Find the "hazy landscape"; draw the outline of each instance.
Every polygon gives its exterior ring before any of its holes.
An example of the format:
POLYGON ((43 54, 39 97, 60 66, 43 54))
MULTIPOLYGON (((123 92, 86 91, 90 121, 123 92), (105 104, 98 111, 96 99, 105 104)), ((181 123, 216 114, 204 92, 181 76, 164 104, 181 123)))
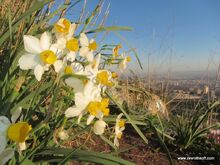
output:
POLYGON ((81 165, 88 164, 119 165, 182 165, 219 164, 220 158, 220 41, 219 1, 194 0, 196 1, 156 0, 125 1, 107 0, 1 0, 0 5, 0 140, 0 164, 14 165, 53 164, 81 165))

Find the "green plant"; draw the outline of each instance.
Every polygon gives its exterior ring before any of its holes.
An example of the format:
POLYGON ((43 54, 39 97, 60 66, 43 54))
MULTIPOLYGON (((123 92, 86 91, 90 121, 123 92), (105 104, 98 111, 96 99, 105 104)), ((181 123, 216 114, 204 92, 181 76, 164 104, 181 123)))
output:
POLYGON ((209 126, 207 126, 207 122, 208 116, 211 110, 212 109, 209 109, 203 114, 194 113, 189 116, 185 115, 180 116, 178 115, 175 116, 173 115, 170 120, 171 128, 170 126, 173 136, 175 139, 173 142, 175 146, 176 146, 181 150, 185 150, 191 147, 200 140, 206 136, 210 129, 219 127, 219 124, 217 123, 213 125, 209 126))

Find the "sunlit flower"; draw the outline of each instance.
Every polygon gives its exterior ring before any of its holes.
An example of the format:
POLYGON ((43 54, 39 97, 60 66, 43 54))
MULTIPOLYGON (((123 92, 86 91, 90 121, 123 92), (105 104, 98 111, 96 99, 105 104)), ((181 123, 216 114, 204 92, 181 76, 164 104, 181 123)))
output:
POLYGON ((85 70, 89 76, 90 77, 92 78, 95 77, 99 70, 99 66, 101 58, 101 54, 99 54, 92 60, 94 61, 90 62, 91 63, 85 66, 85 70))
POLYGON ((56 32, 57 36, 58 34, 60 38, 62 35, 62 37, 67 36, 71 37, 74 33, 76 27, 75 23, 71 24, 71 23, 68 19, 62 18, 61 17, 58 21, 58 22, 55 23, 54 28, 56 32))
POLYGON ((84 67, 83 69, 83 67, 80 63, 76 62, 71 62, 73 63, 68 62, 66 58, 62 59, 64 60, 57 60, 57 61, 54 65, 55 71, 60 74, 62 75, 65 74, 83 74, 84 67))
POLYGON ((86 109, 88 105, 91 101, 97 101, 101 100, 101 96, 100 93, 101 91, 99 87, 95 85, 90 81, 88 81, 83 89, 83 91, 75 93, 75 105, 69 108, 65 111, 65 116, 68 118, 78 116, 78 123, 79 123, 81 118, 84 113, 86 113, 86 109))
POLYGON ((23 40, 24 38, 24 47, 27 53, 22 56, 21 57, 18 62, 21 69, 26 70, 32 69, 34 70, 34 74, 37 80, 40 81, 44 72, 44 71, 48 70, 50 65, 55 63, 57 59, 56 53, 51 50, 50 51, 51 42, 51 38, 49 33, 45 32, 41 35, 41 38, 39 39, 33 36, 28 35, 24 35, 23 40))
POLYGON ((93 51, 97 50, 98 45, 97 44, 94 39, 91 39, 89 42, 89 40, 85 34, 86 33, 81 33, 80 36, 79 40, 80 40, 81 47, 79 52, 81 56, 86 58, 89 62, 92 62, 94 57, 93 56, 93 51))
POLYGON ((104 115, 105 116, 108 116, 109 114, 109 110, 108 106, 109 104, 109 100, 108 98, 104 98, 100 101, 92 101, 88 104, 87 109, 88 113, 89 111, 89 116, 87 120, 87 125, 88 125, 92 122, 95 117, 99 119, 102 119, 104 115))
POLYGON ((99 84, 106 86, 113 86, 113 84, 111 80, 112 76, 111 72, 110 72, 107 70, 99 70, 96 76, 96 79, 99 84))
POLYGON ((101 119, 98 120, 94 123, 93 130, 96 135, 102 135, 103 134, 105 129, 107 125, 106 122, 101 119))
POLYGON ((61 18, 54 26, 56 33, 56 37, 57 39, 56 43, 52 45, 52 49, 57 52, 61 52, 61 56, 64 54, 66 54, 65 58, 69 61, 72 62, 75 60, 76 56, 76 52, 78 52, 79 48, 79 44, 78 39, 74 38, 74 33, 76 28, 76 24, 75 23, 71 24, 70 21, 64 18, 61 18))
POLYGON ((119 56, 119 49, 122 47, 121 44, 117 44, 119 45, 115 45, 117 46, 113 48, 112 53, 112 54, 114 58, 119 56))
POLYGON ((12 115, 11 119, 12 123, 10 122, 8 118, 4 116, 0 116, 0 137, 1 141, 0 148, 0 153, 3 152, 7 144, 8 139, 17 143, 19 148, 19 151, 26 149, 25 140, 27 139, 28 135, 32 128, 31 127, 27 122, 20 122, 22 121, 16 122, 20 115, 21 110, 19 107, 12 115))
POLYGON ((19 145, 19 150, 21 151, 26 149, 25 139, 26 140, 28 136, 28 135, 32 128, 31 125, 30 125, 26 122, 19 122, 11 124, 7 130, 7 135, 9 139, 15 142, 19 145))
MULTIPOLYGON (((83 79, 82 79, 75 77, 69 77, 65 79, 65 83, 69 86, 73 88, 75 93, 81 92, 83 91, 85 86, 89 80, 87 78, 83 79)), ((67 74, 74 74, 76 75, 87 76, 87 74, 84 70, 83 66, 81 64, 77 63, 71 63, 73 64, 64 67, 64 73, 67 74)))
POLYGON ((121 117, 124 115, 122 113, 118 115, 116 119, 115 132, 114 145, 117 147, 119 147, 119 138, 120 140, 123 134, 123 130, 125 129, 125 120, 121 120, 121 117))
POLYGON ((131 61, 131 60, 130 56, 125 57, 123 53, 122 55, 121 55, 123 59, 122 60, 119 64, 119 67, 120 71, 124 71, 127 67, 127 63, 131 61))

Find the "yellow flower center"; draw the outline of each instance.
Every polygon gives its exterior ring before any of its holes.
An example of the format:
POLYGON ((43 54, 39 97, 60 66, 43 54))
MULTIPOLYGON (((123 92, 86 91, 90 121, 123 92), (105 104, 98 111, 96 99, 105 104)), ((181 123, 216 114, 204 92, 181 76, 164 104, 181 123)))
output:
POLYGON ((125 126, 125 121, 124 120, 120 120, 119 123, 118 123, 120 128, 125 126))
POLYGON ((73 72, 73 70, 71 66, 66 66, 64 72, 67 74, 72 74, 73 72))
POLYGON ((110 80, 109 82, 109 75, 107 71, 105 70, 100 72, 99 72, 96 77, 96 78, 98 82, 98 83, 108 86, 113 86, 113 84, 110 80))
POLYGON ((103 98, 101 101, 101 111, 103 112, 104 116, 108 116, 109 114, 109 110, 110 112, 109 108, 107 108, 109 104, 109 99, 107 98, 103 98))
POLYGON ((88 112, 92 115, 95 116, 98 114, 98 110, 100 110, 100 102, 96 101, 92 101, 92 103, 91 101, 87 107, 88 112))
POLYGON ((107 108, 109 103, 109 99, 105 98, 100 101, 102 102, 96 101, 94 101, 90 102, 88 106, 87 107, 88 112, 92 115, 95 116, 97 116, 99 112, 102 112, 104 116, 108 116, 109 114, 109 108, 107 108))
POLYGON ((57 59, 57 58, 54 52, 50 50, 46 50, 40 53, 40 59, 46 64, 54 64, 57 59))
POLYGON ((11 124, 7 131, 7 134, 9 139, 18 143, 26 142, 25 141, 28 135, 32 128, 31 125, 30 125, 26 122, 17 122, 19 123, 11 124))
POLYGON ((114 48, 113 49, 113 56, 115 57, 119 56, 119 52, 118 54, 120 48, 122 47, 121 44, 119 44, 114 48))
POLYGON ((131 61, 131 57, 129 55, 127 58, 126 56, 126 61, 129 62, 131 61))
POLYGON ((60 33, 68 33, 69 31, 70 25, 71 27, 71 22, 69 20, 62 18, 54 25, 56 31, 60 33))
POLYGON ((79 50, 79 47, 78 40, 74 38, 69 40, 66 42, 66 48, 71 51, 74 51, 75 52, 79 50))
POLYGON ((97 49, 98 46, 96 42, 95 41, 91 43, 90 42, 89 47, 90 51, 93 50, 93 51, 97 49))
POLYGON ((118 77, 118 74, 116 72, 112 72, 112 78, 114 79, 118 77))

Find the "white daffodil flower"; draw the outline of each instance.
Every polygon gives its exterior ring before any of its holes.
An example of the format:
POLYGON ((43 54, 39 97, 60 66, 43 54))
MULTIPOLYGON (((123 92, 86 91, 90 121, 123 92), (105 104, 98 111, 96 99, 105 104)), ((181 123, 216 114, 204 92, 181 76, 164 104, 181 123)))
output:
MULTIPOLYGON (((73 88, 75 93, 81 92, 83 91, 85 86, 89 80, 90 79, 80 79, 76 77, 69 77, 65 79, 65 83, 69 86, 73 88)), ((79 63, 75 62, 70 65, 66 66, 63 68, 63 72, 66 74, 72 74, 84 76, 88 77, 87 72, 85 72, 83 66, 79 63)))
POLYGON ((103 86, 113 86, 112 77, 112 73, 110 71, 106 70, 99 70, 96 76, 96 79, 97 83, 103 86))
POLYGON ((71 73, 78 74, 83 74, 84 72, 83 73, 84 68, 80 63, 76 62, 74 62, 70 63, 67 59, 68 58, 64 57, 63 60, 58 60, 54 63, 54 67, 55 71, 56 72, 62 75, 63 74, 73 74, 71 73))
POLYGON ((11 153, 15 150, 8 148, 9 149, 5 149, 7 145, 8 140, 10 140, 15 141, 18 145, 19 152, 25 149, 26 149, 25 141, 28 134, 32 127, 25 122, 19 122, 15 123, 20 116, 21 112, 21 107, 19 107, 16 111, 12 113, 12 115, 11 119, 12 123, 10 122, 8 118, 4 116, 0 116, 0 142, 1 140, 0 147, 0 161, 7 162, 13 155, 13 153, 11 153), (2 157, 5 157, 3 160, 2 157), (4 155, 8 155, 8 157, 6 156, 4 155), (22 137, 21 135, 22 133, 22 137))
POLYGON ((107 125, 106 122, 101 119, 100 119, 96 121, 93 127, 93 130, 96 135, 102 135, 103 134, 105 129, 107 125))
POLYGON ((87 125, 88 125, 95 119, 93 118, 98 118, 99 120, 103 120, 101 119, 105 116, 108 116, 109 114, 109 110, 108 106, 109 104, 109 100, 108 98, 104 98, 100 101, 92 101, 88 104, 87 109, 88 113, 89 111, 89 116, 87 120, 87 125))
POLYGON ((74 33, 76 29, 76 25, 75 23, 71 24, 71 23, 68 19, 62 18, 60 18, 56 24, 54 26, 55 31, 56 35, 57 38, 61 38, 70 39, 72 36, 73 38, 74 33))
POLYGON ((123 113, 122 113, 118 115, 116 119, 115 132, 114 145, 117 147, 119 147, 119 140, 117 139, 121 139, 123 132, 123 131, 125 128, 125 121, 123 120, 121 120, 121 118, 123 115, 123 113))
POLYGON ((101 58, 101 54, 98 54, 93 60, 91 63, 85 66, 85 70, 88 74, 90 78, 91 79, 96 76, 99 70, 99 66, 101 58))
MULTIPOLYGON (((1 138, 0 142, 1 140, 0 147, 0 153, 2 153, 6 147, 8 139, 7 136, 7 131, 9 127, 11 124, 11 123, 8 118, 4 116, 0 116, 0 140, 1 138)), ((11 119, 12 123, 15 123, 16 121, 19 117, 21 113, 21 107, 19 107, 16 111, 12 113, 11 119)))
POLYGON ((131 61, 131 60, 130 56, 125 57, 125 55, 123 54, 122 55, 121 54, 122 60, 119 64, 119 68, 122 73, 127 67, 127 63, 131 61))
POLYGON ((83 57, 84 57, 90 62, 92 62, 94 58, 93 53, 96 49, 97 50, 98 45, 97 44, 94 39, 91 39, 89 42, 89 40, 85 34, 86 33, 81 33, 80 36, 79 40, 80 40, 81 47, 79 51, 79 54, 83 57))
POLYGON ((79 46, 78 39, 74 38, 74 33, 76 28, 76 24, 75 23, 71 24, 72 23, 68 20, 64 18, 62 18, 55 24, 54 28, 56 33, 56 37, 57 39, 56 43, 52 45, 52 49, 56 52, 60 52, 58 53, 61 57, 64 53, 65 54, 67 55, 65 56, 68 61, 72 62, 75 60, 76 56, 76 52, 78 52, 79 48, 79 46))
POLYGON ((78 116, 78 123, 79 123, 82 116, 85 112, 88 105, 91 101, 99 101, 101 100, 101 96, 100 94, 101 90, 95 85, 90 81, 88 81, 83 89, 83 91, 75 93, 75 105, 69 108, 65 111, 65 115, 67 118, 74 117, 78 116))
POLYGON ((56 53, 51 50, 50 51, 51 41, 51 37, 49 33, 45 32, 44 32, 39 39, 33 36, 28 35, 24 35, 23 40, 24 38, 24 47, 27 53, 26 53, 22 56, 20 58, 18 62, 19 65, 22 70, 27 70, 31 69, 34 70, 34 74, 37 80, 40 81, 44 72, 48 70, 50 65, 55 63, 57 59, 56 53))

